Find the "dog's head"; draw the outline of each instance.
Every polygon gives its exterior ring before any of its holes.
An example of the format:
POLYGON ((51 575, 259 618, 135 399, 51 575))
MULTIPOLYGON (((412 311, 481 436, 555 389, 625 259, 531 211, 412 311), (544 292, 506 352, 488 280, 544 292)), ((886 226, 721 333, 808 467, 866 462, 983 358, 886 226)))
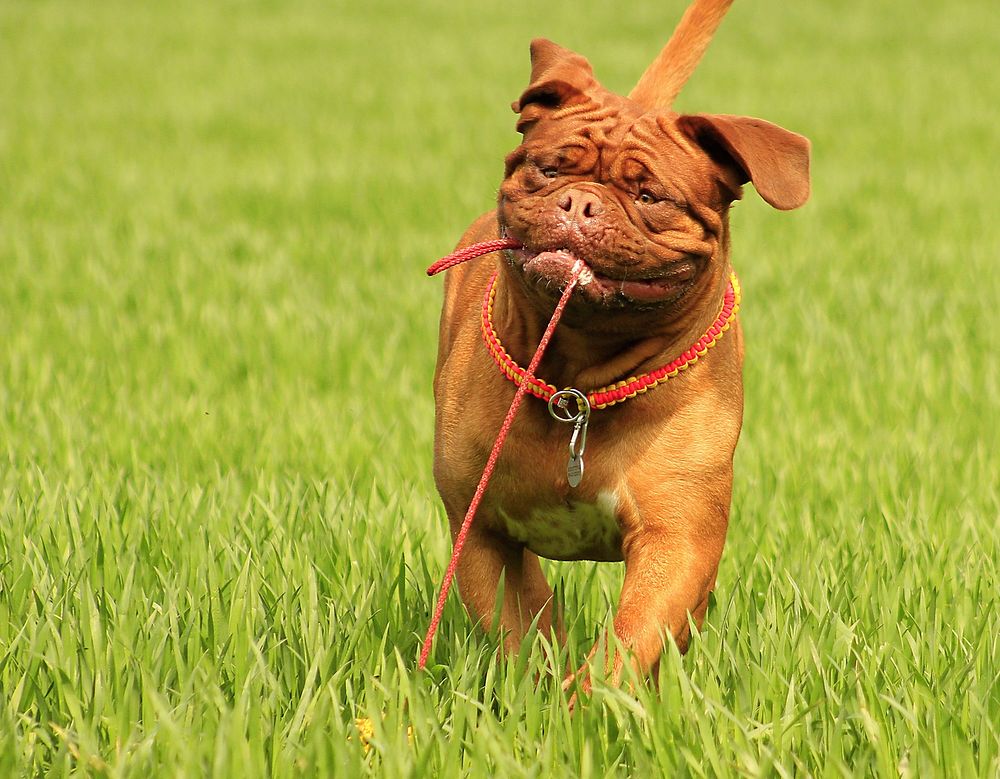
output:
POLYGON ((804 137, 757 118, 723 115, 678 115, 669 106, 700 57, 729 2, 725 0, 696 0, 669 43, 627 99, 600 86, 585 58, 544 39, 532 41, 530 85, 513 106, 524 141, 507 157, 498 210, 501 230, 524 245, 507 256, 529 287, 543 296, 559 293, 576 258, 585 261, 592 275, 583 276, 580 296, 595 313, 605 309, 662 309, 684 296, 708 270, 724 261, 728 248, 727 213, 732 202, 740 198, 743 183, 752 182, 763 199, 779 210, 801 206, 809 196, 809 143, 804 137))

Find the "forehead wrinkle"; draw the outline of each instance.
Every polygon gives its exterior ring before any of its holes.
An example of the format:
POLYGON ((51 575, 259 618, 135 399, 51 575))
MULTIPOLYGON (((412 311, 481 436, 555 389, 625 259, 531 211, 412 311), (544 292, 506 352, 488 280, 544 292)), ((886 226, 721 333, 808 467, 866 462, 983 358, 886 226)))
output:
POLYGON ((622 167, 630 161, 641 167, 648 175, 667 187, 675 189, 689 201, 696 194, 686 185, 685 176, 671 175, 662 168, 672 166, 670 160, 684 159, 686 163, 697 158, 696 148, 683 133, 679 131, 669 117, 662 114, 647 114, 639 117, 631 123, 616 156, 616 167, 622 167))
POLYGON ((649 142, 651 138, 640 120, 643 117, 639 117, 627 125, 622 134, 619 146, 613 162, 620 176, 626 180, 636 180, 643 177, 641 173, 633 175, 626 168, 631 162, 633 166, 643 169, 646 175, 654 175, 649 159, 652 155, 650 148, 653 144, 649 142))
POLYGON ((599 152, 599 171, 602 179, 606 178, 603 171, 608 171, 607 177, 613 176, 612 170, 622 155, 624 141, 637 121, 638 117, 625 118, 618 116, 617 121, 605 123, 609 130, 602 127, 603 142, 598 146, 599 152))
POLYGON ((578 103, 574 103, 556 110, 552 114, 549 120, 554 122, 572 119, 579 119, 588 123, 600 123, 614 118, 618 114, 613 106, 603 105, 593 100, 587 100, 578 103))
POLYGON ((636 121, 630 128, 628 135, 623 142, 623 147, 630 146, 640 151, 646 152, 654 148, 663 151, 663 142, 668 141, 681 152, 690 155, 693 147, 687 142, 685 137, 672 126, 661 121, 662 117, 653 117, 645 115, 639 119, 646 119, 651 121, 636 121))

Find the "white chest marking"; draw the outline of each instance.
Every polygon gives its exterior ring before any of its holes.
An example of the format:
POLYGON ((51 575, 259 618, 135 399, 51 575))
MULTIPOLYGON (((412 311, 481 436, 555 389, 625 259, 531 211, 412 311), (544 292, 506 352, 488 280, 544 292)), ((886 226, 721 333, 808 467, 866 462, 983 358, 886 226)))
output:
POLYGON ((501 509, 500 516, 507 534, 541 556, 553 559, 575 559, 584 558, 606 560, 621 560, 621 534, 617 515, 618 496, 608 489, 599 492, 595 503, 572 502, 568 504, 536 508, 527 517, 512 516, 501 509))

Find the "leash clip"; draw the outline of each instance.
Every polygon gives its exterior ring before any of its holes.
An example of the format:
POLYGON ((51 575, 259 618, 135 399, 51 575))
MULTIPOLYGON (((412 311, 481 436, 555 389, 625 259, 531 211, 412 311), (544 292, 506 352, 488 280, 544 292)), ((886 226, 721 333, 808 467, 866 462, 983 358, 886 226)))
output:
POLYGON ((591 406, 585 394, 573 387, 554 392, 548 402, 549 414, 557 421, 574 425, 569 444, 569 460, 567 464, 567 477, 570 487, 576 488, 582 480, 584 469, 583 455, 586 446, 587 432, 591 406), (571 411, 570 404, 572 400, 576 400, 576 411, 571 411))

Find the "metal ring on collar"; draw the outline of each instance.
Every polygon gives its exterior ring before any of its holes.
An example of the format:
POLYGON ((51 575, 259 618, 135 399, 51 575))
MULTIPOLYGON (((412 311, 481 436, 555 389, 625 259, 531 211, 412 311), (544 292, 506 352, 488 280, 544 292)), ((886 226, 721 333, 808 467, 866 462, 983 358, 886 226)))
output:
POLYGON ((555 419, 562 422, 574 422, 588 417, 591 409, 589 401, 584 393, 574 388, 568 388, 554 392, 548 402, 548 409, 551 416, 555 419), (569 412, 569 402, 571 398, 576 400, 578 411, 574 414, 569 412))

